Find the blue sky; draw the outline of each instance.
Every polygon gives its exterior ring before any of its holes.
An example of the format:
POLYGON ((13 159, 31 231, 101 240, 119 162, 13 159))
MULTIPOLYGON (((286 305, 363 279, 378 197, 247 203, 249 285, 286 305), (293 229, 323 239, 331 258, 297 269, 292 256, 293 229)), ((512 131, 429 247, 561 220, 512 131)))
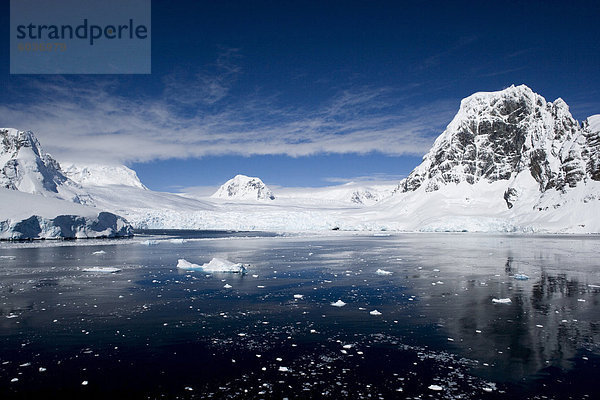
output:
MULTIPOLYGON (((218 185, 238 173, 259 176, 269 184, 287 186, 321 186, 358 178, 397 179, 410 172, 457 111, 461 99, 477 91, 499 90, 512 84, 525 84, 551 101, 561 96, 569 105, 576 120, 600 112, 600 3, 579 1, 562 2, 362 1, 184 1, 170 2, 152 1, 152 75, 9 75, 7 40, 0 42, 4 57, 0 65, 0 125, 35 130, 45 148, 59 159, 123 163, 135 168, 145 185, 157 190, 181 190, 185 187, 218 185)), ((4 1, 0 13, 2 35, 8 36, 8 1, 4 1)))

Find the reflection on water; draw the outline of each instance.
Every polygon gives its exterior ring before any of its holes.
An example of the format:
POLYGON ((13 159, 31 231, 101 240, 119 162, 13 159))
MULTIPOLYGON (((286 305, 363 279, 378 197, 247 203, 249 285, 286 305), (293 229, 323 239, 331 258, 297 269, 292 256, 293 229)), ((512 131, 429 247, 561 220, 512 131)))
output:
POLYGON ((380 236, 340 234, 320 237, 194 233, 159 235, 124 241, 0 245, 0 392, 1 398, 35 396, 51 391, 66 397, 97 396, 168 397, 278 398, 287 397, 361 398, 434 395, 438 398, 493 398, 520 397, 579 398, 595 393, 592 377, 599 366, 600 270, 597 260, 599 240, 595 238, 427 234, 380 236), (175 269, 179 257, 200 264, 216 256, 253 265, 247 275, 209 274, 175 269), (89 273, 82 270, 94 266, 120 268, 117 274, 89 273), (341 308, 330 305, 338 299, 347 304, 341 308), (511 299, 496 304, 491 299, 511 299))

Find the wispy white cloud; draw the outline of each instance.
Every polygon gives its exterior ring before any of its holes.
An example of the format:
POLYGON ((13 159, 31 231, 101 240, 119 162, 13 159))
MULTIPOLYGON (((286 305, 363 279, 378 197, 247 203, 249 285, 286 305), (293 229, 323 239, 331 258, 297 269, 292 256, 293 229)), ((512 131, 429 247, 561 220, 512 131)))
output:
POLYGON ((27 81, 28 92, 36 92, 35 99, 14 97, 0 104, 0 125, 35 131, 46 149, 59 159, 111 162, 135 162, 162 159, 200 157, 211 155, 278 155, 303 156, 326 153, 359 153, 381 152, 388 155, 425 154, 442 127, 449 122, 458 105, 456 101, 438 101, 416 106, 392 89, 363 87, 343 90, 321 104, 294 108, 283 105, 279 98, 252 94, 241 97, 230 95, 230 90, 241 72, 235 63, 238 54, 232 50, 218 59, 212 72, 202 71, 191 77, 174 74, 165 78, 163 95, 146 98, 119 94, 119 82, 113 79, 84 81, 62 78, 27 81))

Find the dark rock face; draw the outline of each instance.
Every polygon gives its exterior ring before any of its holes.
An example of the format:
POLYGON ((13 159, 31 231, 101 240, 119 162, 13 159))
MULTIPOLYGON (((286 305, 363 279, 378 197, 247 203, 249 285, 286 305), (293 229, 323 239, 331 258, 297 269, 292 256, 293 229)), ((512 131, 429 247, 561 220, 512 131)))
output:
POLYGON ((508 188, 504 193, 504 199, 506 202, 508 208, 510 209, 513 207, 513 203, 518 196, 518 191, 514 188, 508 188))
MULTIPOLYGON (((562 191, 572 188, 585 179, 600 180, 600 133, 586 126, 582 127, 573 119, 565 102, 560 98, 551 104, 522 84, 517 87, 513 86, 502 91, 489 93, 477 93, 463 100, 459 112, 437 140, 422 162, 396 189, 401 192, 413 191, 425 185, 425 191, 434 191, 447 184, 465 182, 472 184, 482 180, 491 182, 514 179, 519 173, 528 172, 538 182, 540 193, 555 188, 562 191)), ((509 209, 517 194, 510 189, 504 195, 509 209)))
POLYGON ((585 173, 593 180, 600 181, 600 129, 594 130, 590 125, 589 121, 585 121, 583 125, 583 130, 585 138, 586 138, 587 146, 583 149, 582 154, 583 159, 587 161, 585 165, 585 173))

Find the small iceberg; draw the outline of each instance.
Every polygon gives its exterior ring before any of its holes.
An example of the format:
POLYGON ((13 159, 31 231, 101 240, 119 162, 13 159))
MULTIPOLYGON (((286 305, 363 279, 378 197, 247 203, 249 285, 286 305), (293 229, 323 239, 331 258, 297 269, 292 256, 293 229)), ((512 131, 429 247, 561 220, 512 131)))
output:
POLYGON ((210 262, 200 265, 189 262, 183 258, 178 260, 177 268, 188 270, 199 270, 205 272, 211 273, 218 272, 237 273, 244 274, 247 272, 247 268, 243 264, 239 263, 234 263, 228 260, 217 258, 213 258, 210 262))
POLYGON ((504 304, 508 304, 512 303, 511 299, 509 298, 500 298, 502 299, 493 298, 492 301, 493 303, 504 304))
POLYGON ((16 258, 16 256, 10 256, 2 255, 1 257, 0 255, 0 259, 15 260, 16 258))
POLYGON ((182 238, 174 238, 169 240, 170 243, 178 244, 182 244, 187 242, 188 241, 182 238))
POLYGON ((377 269, 376 274, 384 276, 391 275, 393 274, 393 272, 384 270, 382 269, 377 269))
POLYGON ((121 269, 113 267, 91 267, 89 268, 85 268, 84 267, 83 272, 102 273, 116 273, 121 271, 121 269))
POLYGON ((375 309, 375 310, 370 311, 369 313, 370 315, 377 316, 382 315, 382 313, 375 309))
POLYGON ((514 279, 519 280, 528 280, 529 278, 530 277, 524 274, 515 274, 514 277, 514 279))
POLYGON ((100 255, 105 254, 107 253, 103 250, 99 250, 101 251, 96 251, 91 254, 95 255, 100 255))
POLYGON ((341 299, 337 300, 336 302, 330 303, 331 306, 338 307, 342 307, 346 305, 345 301, 344 303, 341 299))

